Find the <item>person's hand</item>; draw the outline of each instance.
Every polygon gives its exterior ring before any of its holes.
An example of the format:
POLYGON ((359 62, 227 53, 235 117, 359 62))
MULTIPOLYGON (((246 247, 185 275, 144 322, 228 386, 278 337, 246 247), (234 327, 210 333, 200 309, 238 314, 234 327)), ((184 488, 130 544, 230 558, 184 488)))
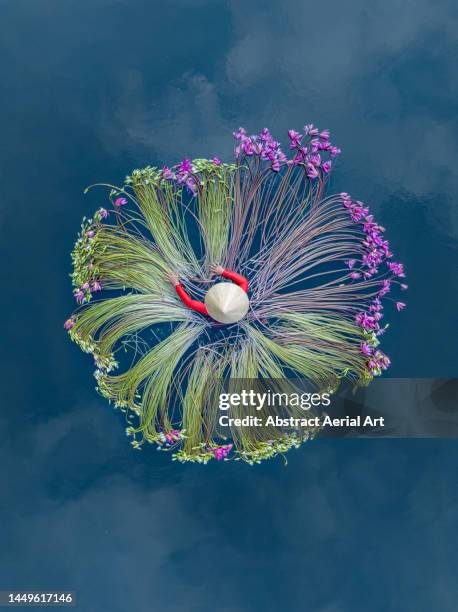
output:
POLYGON ((176 273, 171 271, 167 271, 164 275, 167 281, 168 280, 173 286, 177 286, 180 282, 179 275, 176 273))
POLYGON ((220 275, 224 272, 224 268, 221 266, 217 264, 211 264, 210 269, 212 273, 216 275, 220 275))

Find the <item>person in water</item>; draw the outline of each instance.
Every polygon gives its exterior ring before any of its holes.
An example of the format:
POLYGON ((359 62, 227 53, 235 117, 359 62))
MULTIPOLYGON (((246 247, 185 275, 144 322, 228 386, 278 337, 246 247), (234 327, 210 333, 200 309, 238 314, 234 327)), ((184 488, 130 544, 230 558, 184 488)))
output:
POLYGON ((249 308, 248 289, 248 282, 245 277, 235 272, 225 269, 221 266, 213 263, 210 268, 212 273, 228 279, 234 282, 218 282, 209 289, 205 295, 204 302, 192 299, 185 290, 180 282, 179 275, 173 272, 166 273, 166 278, 174 285, 177 294, 185 305, 191 309, 204 315, 209 316, 218 322, 226 324, 234 323, 242 319, 246 314, 249 308))

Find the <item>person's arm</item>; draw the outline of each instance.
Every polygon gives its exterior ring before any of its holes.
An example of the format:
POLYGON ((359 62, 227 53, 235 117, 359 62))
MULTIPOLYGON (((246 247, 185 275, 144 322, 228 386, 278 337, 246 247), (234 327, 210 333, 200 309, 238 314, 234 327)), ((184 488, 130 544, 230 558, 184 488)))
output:
POLYGON ((248 280, 244 276, 232 271, 228 270, 224 270, 221 274, 222 276, 231 280, 241 287, 247 294, 248 291, 248 280))
POLYGON ((189 296, 183 287, 180 283, 179 276, 174 272, 168 272, 165 274, 165 278, 174 286, 177 294, 185 305, 191 309, 208 316, 208 312, 204 303, 193 299, 189 296))
POLYGON ((229 270, 225 270, 222 266, 216 264, 212 264, 211 270, 214 274, 218 274, 222 276, 231 280, 241 287, 247 294, 248 291, 248 280, 243 276, 235 272, 229 270))
POLYGON ((192 299, 185 290, 182 285, 178 283, 174 286, 177 294, 185 305, 191 309, 204 315, 208 315, 207 309, 204 303, 197 300, 192 299))

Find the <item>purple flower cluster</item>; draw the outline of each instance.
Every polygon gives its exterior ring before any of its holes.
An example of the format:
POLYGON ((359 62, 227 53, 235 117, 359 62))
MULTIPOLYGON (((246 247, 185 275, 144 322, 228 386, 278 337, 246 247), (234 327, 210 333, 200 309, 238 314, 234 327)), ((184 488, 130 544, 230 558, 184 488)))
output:
POLYGON ((378 293, 378 297, 383 297, 388 293, 391 291, 391 281, 385 278, 382 282, 382 286, 378 293))
POLYGON ((366 331, 379 330, 380 326, 375 317, 367 312, 359 312, 355 317, 356 323, 366 331))
POLYGON ((234 152, 237 159, 243 154, 249 157, 254 156, 258 157, 264 161, 270 161, 270 167, 274 172, 278 172, 283 164, 287 162, 287 158, 280 147, 280 143, 274 140, 268 128, 264 128, 259 135, 248 136, 246 132, 245 128, 240 127, 237 131, 233 132, 233 136, 238 142, 234 152))
MULTIPOLYGON (((203 169, 200 167, 195 167, 189 158, 185 158, 182 162, 172 168, 165 166, 162 169, 159 174, 159 178, 163 180, 172 181, 176 182, 179 186, 186 186, 194 196, 197 195, 199 180, 199 172, 203 169)), ((203 161, 207 163, 212 164, 217 167, 222 165, 221 160, 217 157, 213 157, 211 161, 203 160, 193 160, 196 161, 203 161)))
POLYGON ((177 167, 176 173, 174 177, 179 185, 185 185, 195 196, 197 192, 197 184, 195 176, 193 174, 193 169, 191 160, 189 158, 185 158, 177 167))
POLYGON ((274 172, 278 172, 283 164, 294 166, 304 165, 308 179, 315 179, 324 174, 328 174, 331 170, 332 164, 332 159, 341 153, 340 149, 332 145, 329 139, 330 135, 329 130, 319 131, 312 123, 304 126, 303 134, 292 129, 288 130, 288 136, 290 140, 289 149, 293 152, 293 156, 290 160, 282 150, 279 142, 275 141, 266 127, 259 135, 248 136, 245 128, 240 128, 232 134, 238 143, 235 149, 235 157, 240 158, 243 154, 249 157, 255 156, 264 161, 270 161, 270 167, 274 172), (329 158, 324 159, 325 155, 329 158))
POLYGON ((215 458, 219 461, 223 460, 224 459, 228 456, 230 452, 233 447, 233 444, 227 444, 229 445, 225 445, 216 447, 210 449, 213 453, 215 458))
MULTIPOLYGON (((368 311, 364 312, 360 312, 356 314, 355 319, 356 322, 365 332, 372 333, 374 337, 382 334, 384 330, 380 326, 379 321, 383 318, 382 309, 383 311, 383 306, 379 297, 376 297, 371 303, 368 308, 368 311)), ((363 343, 361 346, 361 352, 366 355, 368 355, 367 348, 367 343, 363 343)))
POLYGON ((66 329, 68 331, 72 329, 74 327, 75 323, 75 319, 72 317, 68 319, 67 319, 64 324, 64 329, 66 329))
POLYGON ((318 131, 320 130, 312 124, 308 124, 304 126, 303 134, 292 130, 287 131, 290 139, 290 149, 295 152, 294 157, 289 163, 293 165, 304 164, 308 178, 313 179, 320 177, 320 173, 327 174, 331 171, 332 165, 332 159, 340 155, 341 150, 330 142, 330 134, 329 130, 318 131), (327 155, 329 159, 323 159, 327 155))
MULTIPOLYGON (((362 268, 359 275, 367 279, 375 275, 379 272, 379 266, 386 260, 393 257, 389 247, 389 242, 384 239, 383 235, 385 228, 377 224, 374 220, 373 215, 369 214, 369 209, 363 203, 358 201, 354 202, 347 193, 341 193, 340 196, 344 206, 347 209, 351 219, 356 223, 360 223, 365 236, 362 243, 366 251, 362 258, 362 268)), ((386 262, 389 270, 394 276, 405 277, 403 264, 395 262, 386 262)), ((378 295, 382 297, 390 291, 391 283, 390 279, 384 279, 378 295)), ((357 262, 354 258, 347 261, 348 267, 353 270, 357 262)), ((406 289, 407 285, 402 284, 401 288, 406 289)))
POLYGON ((182 434, 181 430, 172 430, 171 432, 167 433, 162 432, 161 435, 161 440, 160 444, 162 445, 163 444, 167 446, 171 446, 177 442, 182 438, 182 434))
POLYGON ((380 375, 383 371, 387 369, 391 363, 389 357, 381 351, 374 349, 368 360, 368 368, 371 374, 375 376, 380 375))
POLYGON ((175 181, 180 185, 185 185, 195 196, 197 192, 197 184, 195 176, 193 174, 193 169, 191 160, 189 158, 185 158, 176 168, 176 173, 171 168, 164 166, 160 174, 161 178, 166 180, 175 181))
MULTIPOLYGON (((304 126, 303 134, 291 129, 287 132, 291 143, 289 147, 293 154, 291 159, 282 151, 280 143, 273 138, 268 128, 264 128, 258 135, 247 135, 245 128, 241 127, 232 134, 238 142, 235 148, 235 156, 238 160, 243 156, 256 157, 263 161, 270 162, 270 169, 278 173, 283 165, 295 166, 300 164, 304 166, 309 179, 314 179, 329 173, 332 165, 332 159, 341 153, 340 149, 332 145, 329 139, 330 135, 328 130, 320 131, 312 124, 304 126)), ((198 172, 201 168, 195 168, 191 159, 185 158, 182 162, 171 168, 165 165, 157 176, 160 180, 174 181, 179 185, 186 186, 194 196, 198 192, 198 172)), ((118 208, 128 202, 124 198, 117 198, 114 205, 118 208)), ((211 161, 215 166, 222 166, 220 158, 213 157, 211 161)))
MULTIPOLYGON (((94 280, 83 283, 80 288, 74 291, 74 295, 77 302, 81 304, 90 300, 92 293, 98 292, 102 290, 102 285, 99 281, 94 279, 94 280)), ((88 267, 91 265, 90 263, 88 267)))
MULTIPOLYGON (((373 215, 369 215, 369 208, 359 201, 354 202, 347 193, 341 193, 340 196, 344 206, 347 210, 352 221, 356 223, 360 223, 365 236, 362 243, 366 251, 362 259, 362 265, 364 269, 352 276, 355 280, 363 275, 366 279, 371 277, 378 273, 378 267, 385 259, 393 257, 389 249, 389 242, 383 238, 384 228, 376 223, 374 221, 373 215)), ((356 260, 349 260, 347 264, 352 270, 356 264, 356 260)))
POLYGON ((389 262, 387 263, 388 267, 393 274, 398 277, 405 277, 404 269, 403 264, 395 262, 389 262))
POLYGON ((167 166, 164 166, 162 169, 161 174, 161 178, 167 180, 175 180, 175 175, 171 169, 167 166))
POLYGON ((356 316, 356 321, 366 332, 370 332, 369 340, 364 342, 360 346, 360 350, 362 354, 368 358, 367 365, 370 374, 374 376, 379 375, 390 366, 390 361, 388 356, 376 348, 377 343, 375 337, 384 331, 380 329, 378 321, 383 317, 382 312, 383 306, 378 296, 373 301, 369 307, 369 313, 358 313, 356 316))
MULTIPOLYGON (((359 223, 364 234, 362 244, 365 250, 360 263, 360 267, 354 270, 358 263, 356 259, 349 259, 346 263, 351 272, 349 277, 355 280, 362 278, 369 279, 378 274, 380 265, 385 262, 392 277, 405 277, 403 264, 386 260, 394 257, 390 250, 389 243, 383 236, 385 229, 374 221, 373 215, 369 214, 369 209, 361 201, 354 201, 346 192, 339 195, 353 222, 359 223)), ((355 321, 364 331, 369 340, 360 344, 360 352, 368 358, 367 364, 369 372, 373 375, 378 375, 389 366, 390 360, 386 355, 376 348, 377 342, 376 338, 386 330, 380 326, 383 307, 381 299, 391 291, 392 279, 383 278, 376 297, 372 300, 367 310, 356 314, 355 321)), ((399 312, 407 305, 403 302, 396 302, 396 307, 399 312)), ((401 289, 406 290, 408 285, 400 284, 401 289)))

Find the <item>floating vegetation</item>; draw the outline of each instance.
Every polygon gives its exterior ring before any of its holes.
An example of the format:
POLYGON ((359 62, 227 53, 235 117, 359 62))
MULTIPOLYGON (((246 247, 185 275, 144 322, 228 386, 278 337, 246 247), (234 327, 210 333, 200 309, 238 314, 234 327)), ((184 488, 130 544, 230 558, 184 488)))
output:
MULTIPOLYGON (((217 159, 186 159, 172 168, 149 167, 133 171, 121 187, 107 185, 109 205, 96 211, 92 219, 84 219, 72 256, 74 295, 79 308, 64 324, 72 340, 93 357, 98 391, 127 416, 127 433, 136 449, 153 442, 160 450, 171 450, 176 461, 206 463, 210 460, 242 460, 251 464, 285 453, 317 434, 316 426, 246 427, 232 425, 224 432, 219 424, 219 395, 238 380, 274 381, 281 391, 283 381, 298 376, 318 392, 333 392, 344 378, 355 386, 366 385, 389 366, 390 360, 379 348, 380 336, 385 332, 384 307, 394 289, 405 290, 403 264, 394 261, 383 227, 376 222, 366 205, 345 193, 326 195, 325 190, 333 162, 341 151, 330 142, 329 133, 307 124, 300 133, 290 129, 288 156, 267 129, 252 137, 242 128, 235 132, 236 145, 232 164, 217 159), (184 306, 166 275, 173 271, 190 293, 200 300, 215 281, 210 268, 216 264, 244 275, 249 280, 249 310, 238 323, 223 325, 184 306)), ((302 406, 285 406, 282 415, 295 419, 305 416, 302 406)), ((397 311, 405 308, 403 301, 395 301, 397 311)))

